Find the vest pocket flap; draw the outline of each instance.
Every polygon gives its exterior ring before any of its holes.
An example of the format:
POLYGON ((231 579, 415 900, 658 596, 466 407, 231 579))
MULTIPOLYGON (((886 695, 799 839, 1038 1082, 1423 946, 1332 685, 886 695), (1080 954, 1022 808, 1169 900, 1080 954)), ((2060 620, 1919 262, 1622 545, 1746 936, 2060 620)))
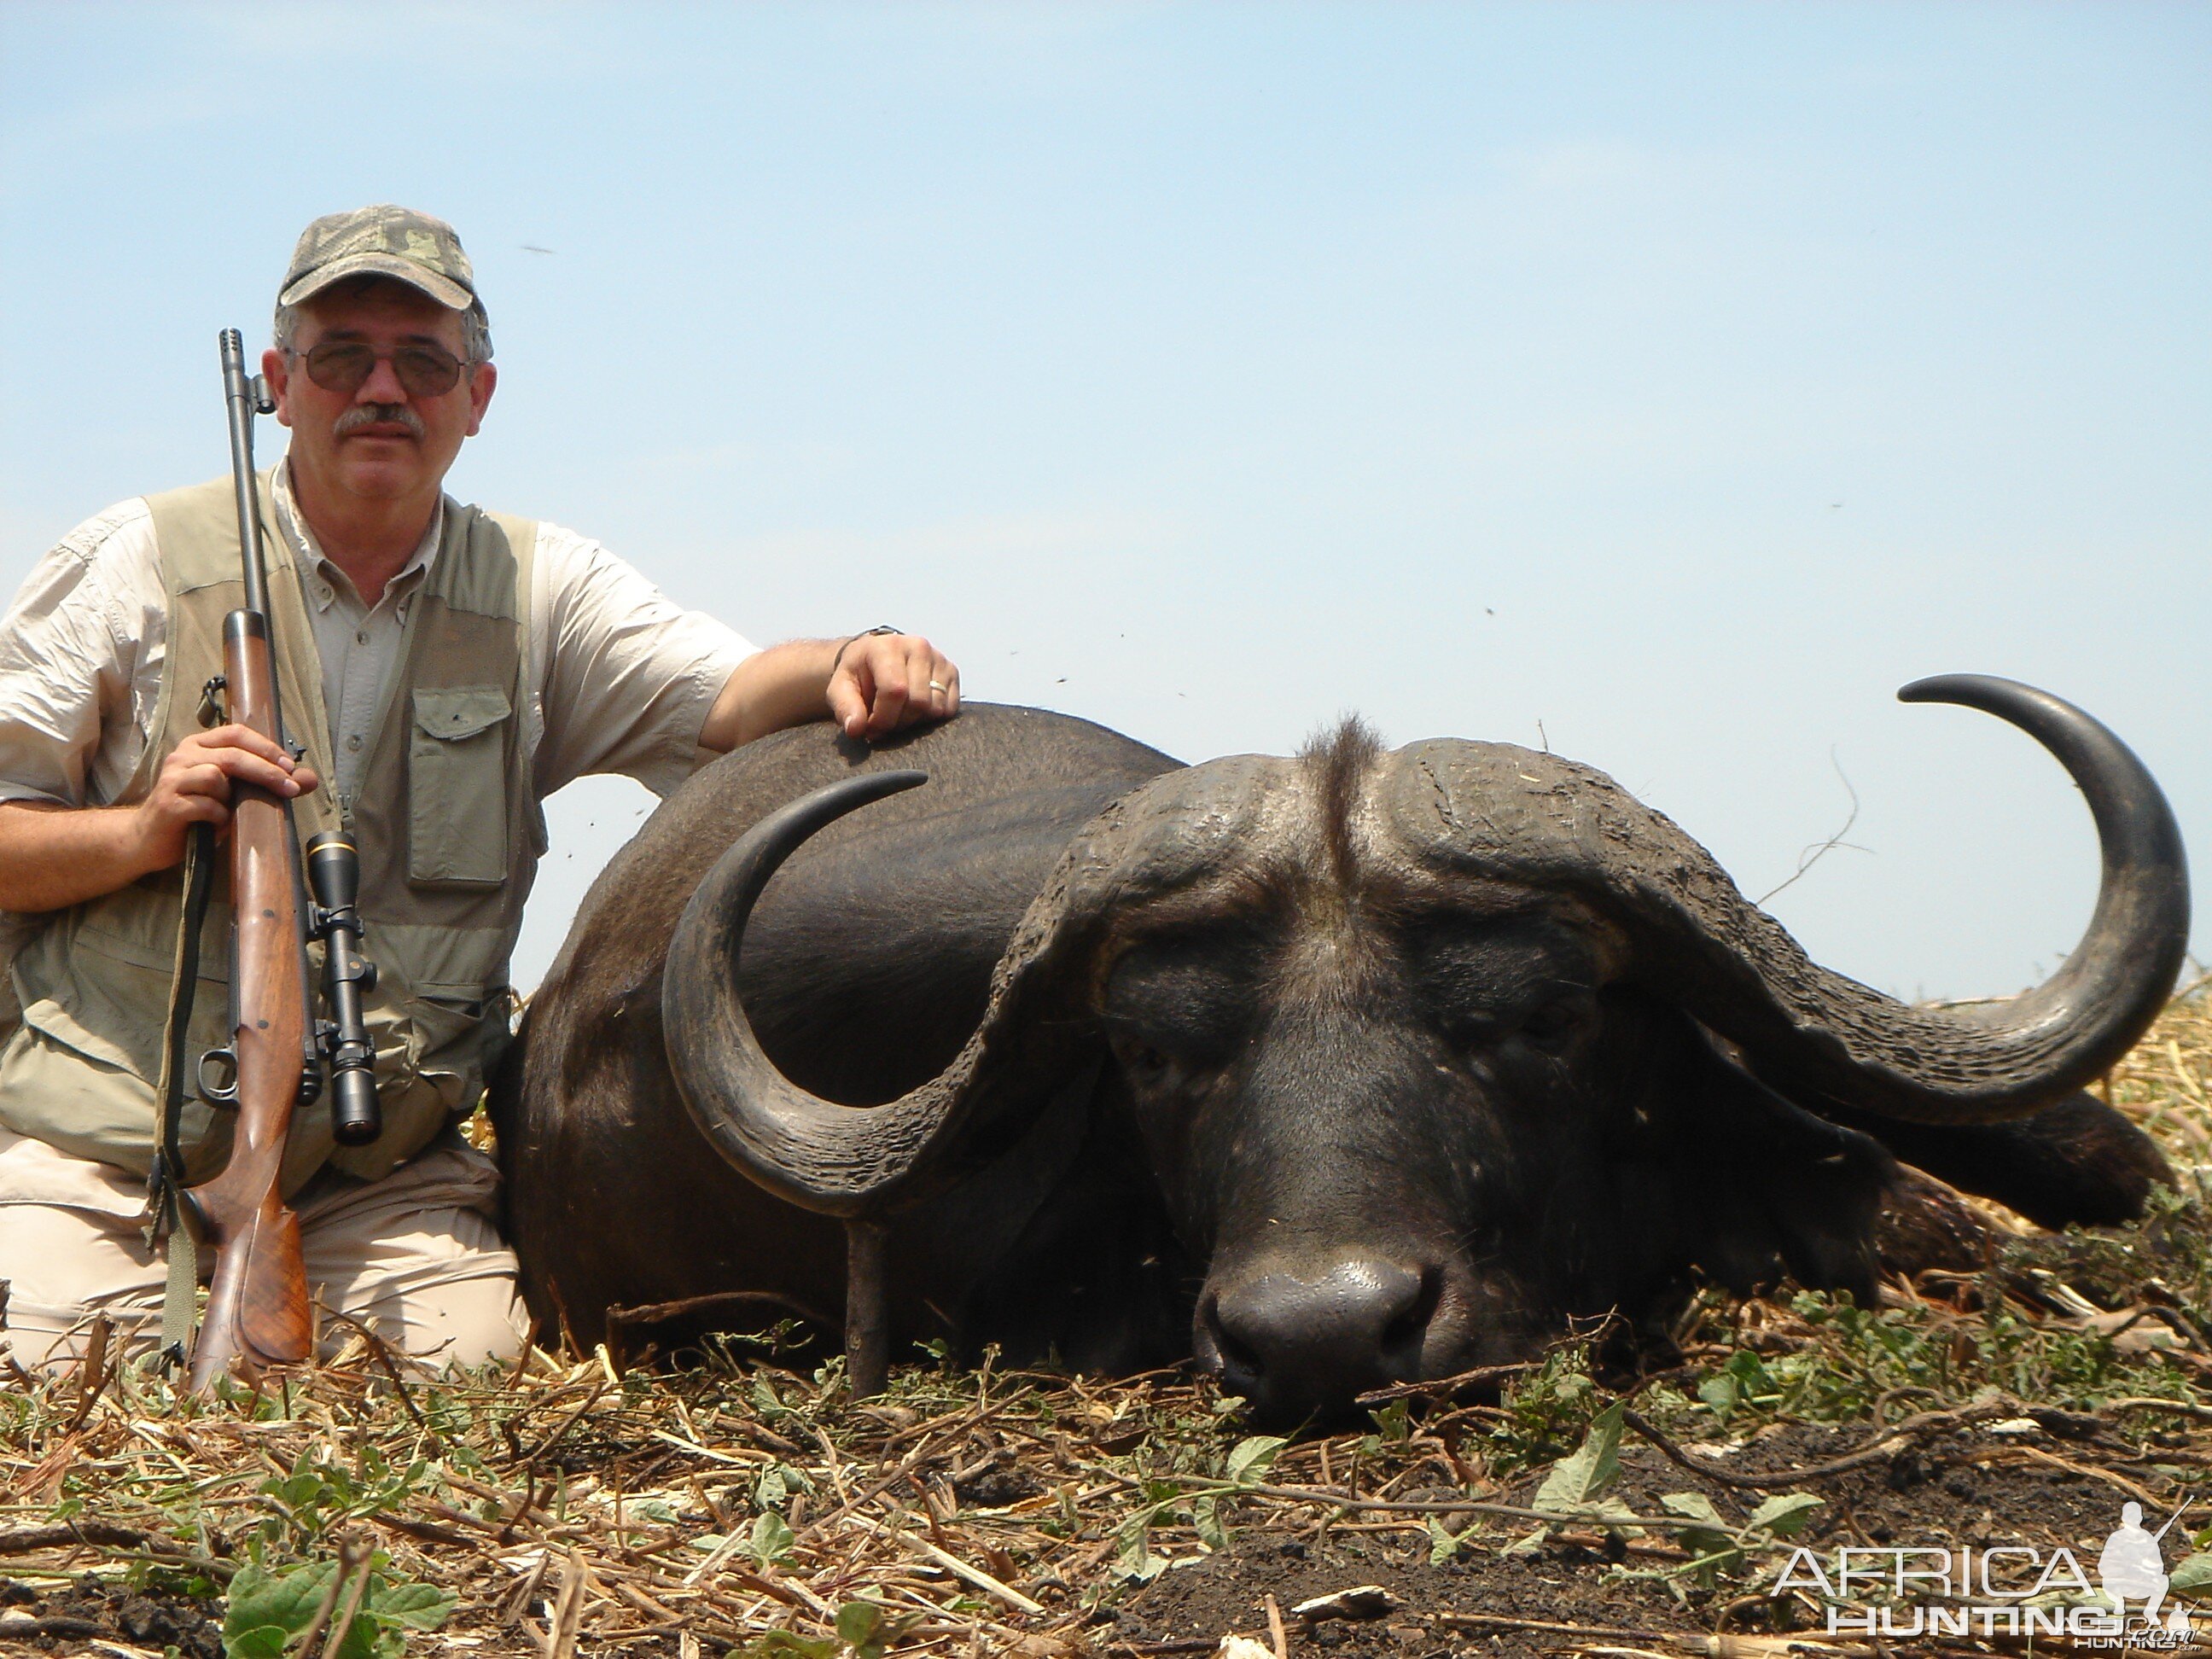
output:
POLYGON ((411 694, 415 720, 409 750, 409 877, 416 884, 489 889, 503 884, 509 872, 507 781, 512 706, 506 690, 495 687, 416 687, 411 694))
POLYGON ((486 1012, 487 994, 483 983, 446 983, 422 981, 416 987, 420 1002, 460 1022, 473 1024, 481 1020, 486 1012))
MULTIPOLYGON (((135 1051, 143 1045, 125 1046, 112 1034, 95 1030, 77 1018, 75 1011, 50 997, 33 1001, 23 1011, 23 1023, 54 1041, 105 1066, 135 1075, 145 1070, 158 1070, 159 1054, 152 1055, 153 1066, 148 1066, 149 1054, 135 1051)), ((188 1055, 188 1060, 197 1062, 197 1051, 188 1055)))
POLYGON ((429 737, 448 740, 463 739, 478 735, 508 717, 513 711, 506 691, 497 687, 467 687, 464 688, 416 688, 412 694, 415 720, 418 730, 429 737))

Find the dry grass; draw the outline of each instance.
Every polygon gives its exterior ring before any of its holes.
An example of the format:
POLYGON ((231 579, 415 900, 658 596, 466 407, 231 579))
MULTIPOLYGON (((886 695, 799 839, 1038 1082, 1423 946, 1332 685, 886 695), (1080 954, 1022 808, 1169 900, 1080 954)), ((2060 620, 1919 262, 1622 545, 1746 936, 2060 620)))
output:
MULTIPOLYGON (((1676 1443, 1741 1438, 1771 1424, 1917 1425, 1870 1457, 1993 1412, 2066 1409, 2111 1435, 2153 1418, 2164 1437, 2155 1471, 2091 1444, 2072 1459, 2172 1494, 2212 1460, 2191 1422, 2212 1414, 2212 1249, 2193 1189, 2125 1235, 2018 1240, 1982 1277, 1899 1286, 1882 1310, 1860 1310, 1824 1297, 1701 1302, 1680 1327, 1679 1364, 1635 1381, 1596 1367, 1582 1342, 1508 1378, 1503 1396, 1383 1401, 1361 1430, 1285 1444, 1250 1437, 1206 1382, 1170 1375, 1112 1382, 911 1365, 881 1401, 852 1401, 837 1362, 805 1375, 782 1367, 769 1342, 738 1342, 678 1375, 618 1371, 609 1356, 532 1356, 516 1370, 457 1380, 405 1373, 362 1341, 337 1361, 213 1403, 180 1400, 158 1375, 101 1366, 46 1382, 19 1376, 0 1403, 0 1574, 41 1594, 45 1613, 0 1613, 0 1644, 99 1642, 109 1654, 156 1650, 53 1613, 88 1570, 155 1598, 219 1597, 234 1582, 232 1649, 253 1653, 239 1609, 273 1606, 269 1580, 291 1571, 309 1650, 366 1659, 410 1640, 480 1653, 775 1651, 1060 1654, 1104 1644, 1092 1613, 1176 1560, 1219 1548, 1232 1535, 1434 1535, 1439 1512, 1480 1551, 1528 1528, 1528 1473, 1572 1449, 1606 1403, 1628 1392, 1652 1436, 1676 1443)), ((2111 1097, 2188 1169, 2212 1164, 2212 995, 2200 981, 2113 1077, 2111 1097)), ((210 1650, 206 1631, 164 1638, 185 1654, 210 1650)))
POLYGON ((2113 1073, 2102 1092, 2106 1099, 2154 1135, 2177 1165, 2212 1163, 2212 974, 2199 977, 2178 997, 2160 1021, 2113 1073))

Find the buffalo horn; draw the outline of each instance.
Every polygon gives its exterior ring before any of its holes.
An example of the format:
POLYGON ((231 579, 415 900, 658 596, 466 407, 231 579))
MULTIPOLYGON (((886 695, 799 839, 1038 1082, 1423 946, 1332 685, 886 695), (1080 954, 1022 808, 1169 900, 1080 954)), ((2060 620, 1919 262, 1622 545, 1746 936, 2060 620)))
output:
POLYGON ((1468 872, 1571 890, 1616 921, 1629 940, 1632 974, 1736 1043, 1761 1079, 1803 1105, 1852 1107, 1881 1115, 1937 1125, 1990 1122, 2033 1112, 2102 1075, 2130 1048, 2165 1005, 2185 954, 2190 921, 2185 860, 2177 824, 2159 786, 2126 744, 2085 712, 2045 692, 1992 676, 1952 675, 1918 681, 1899 692, 1903 701, 1956 703, 1984 710, 2027 732, 2062 762, 2087 799, 2100 836, 2103 877, 2088 930, 2059 970, 2040 986, 2007 1001, 1952 1007, 1907 1006, 1811 962, 1778 923, 1750 903, 1698 843, 1597 772, 1522 750, 1440 741, 1413 745, 1393 758, 1396 810, 1408 830, 1425 824, 1433 854, 1468 872))
POLYGON ((892 1102, 863 1109, 822 1099, 786 1079, 762 1048, 738 994, 738 965, 745 927, 761 893, 778 867, 809 837, 848 811, 927 781, 927 774, 904 770, 860 774, 825 787, 763 817, 728 848, 694 891, 672 936, 661 987, 665 1048, 678 1091, 696 1125, 728 1162, 768 1191, 802 1208, 850 1220, 912 1201, 963 1172, 963 1154, 1000 1121, 992 1105, 1008 1105, 1006 1122, 1018 1127, 1019 1109, 1051 1097, 1030 1084, 1059 1058, 1048 1043, 1024 1043, 1012 1012, 1036 976, 1023 972, 1052 941, 1050 925, 1023 929, 1019 947, 1001 963, 984 1020, 940 1075, 892 1102))
POLYGON ((818 790, 763 817, 726 850, 695 890, 678 921, 665 963, 662 994, 665 1044, 678 1088, 696 1125, 730 1162, 776 1195, 811 1210, 838 1216, 859 1214, 908 1172, 947 1119, 952 1096, 943 1076, 880 1108, 859 1110, 822 1099, 787 1079, 761 1048, 739 996, 738 971, 744 929, 762 891, 781 865, 810 836, 851 811, 927 781, 921 771, 887 771, 853 776, 818 790))

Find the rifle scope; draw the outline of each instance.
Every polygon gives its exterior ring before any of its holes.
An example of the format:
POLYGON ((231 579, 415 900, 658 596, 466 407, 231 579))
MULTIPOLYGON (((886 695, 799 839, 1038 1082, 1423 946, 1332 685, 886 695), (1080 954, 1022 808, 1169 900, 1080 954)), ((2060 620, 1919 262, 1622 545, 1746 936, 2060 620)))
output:
POLYGON ((362 1014, 362 995, 375 988, 375 965, 361 956, 361 925, 356 907, 360 879, 358 851, 342 831, 325 831, 311 839, 305 848, 308 877, 317 908, 315 933, 325 941, 325 990, 331 1017, 322 1039, 331 1066, 333 1133, 339 1143, 349 1146, 366 1145, 381 1134, 381 1119, 374 1072, 374 1051, 362 1014))

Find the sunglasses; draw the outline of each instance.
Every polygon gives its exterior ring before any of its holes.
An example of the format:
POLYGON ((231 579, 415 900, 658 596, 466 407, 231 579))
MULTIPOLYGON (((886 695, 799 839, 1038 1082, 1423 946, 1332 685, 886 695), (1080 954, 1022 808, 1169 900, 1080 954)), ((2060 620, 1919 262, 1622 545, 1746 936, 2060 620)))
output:
POLYGON ((326 341, 302 355, 307 374, 313 383, 326 391, 349 395, 357 392, 372 375, 378 362, 389 361, 401 386, 410 397, 435 398, 452 391, 460 377, 464 362, 434 343, 408 344, 389 353, 380 353, 362 342, 326 341))

